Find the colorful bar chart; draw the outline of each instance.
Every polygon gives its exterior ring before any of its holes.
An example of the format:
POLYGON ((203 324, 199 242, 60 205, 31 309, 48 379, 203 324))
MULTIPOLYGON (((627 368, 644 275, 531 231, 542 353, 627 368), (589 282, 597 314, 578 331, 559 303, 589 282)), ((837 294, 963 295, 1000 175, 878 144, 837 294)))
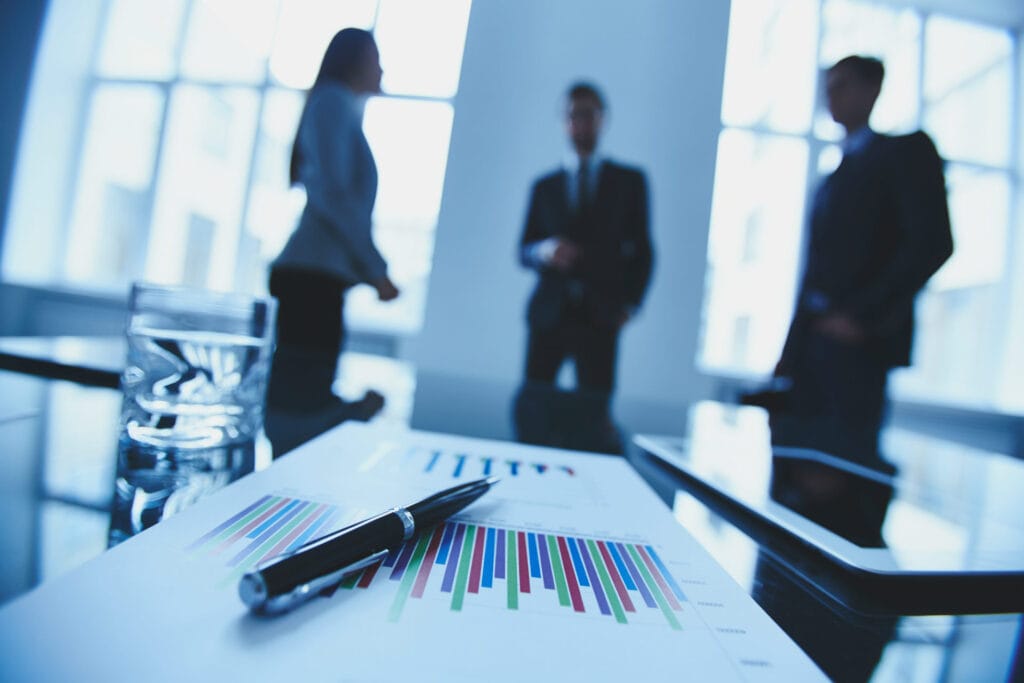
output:
POLYGON ((454 478, 475 478, 494 475, 516 477, 532 475, 565 476, 574 477, 576 473, 573 467, 530 461, 525 459, 505 458, 494 456, 455 452, 440 450, 426 450, 413 448, 408 450, 406 455, 413 469, 419 468, 422 473, 446 474, 454 478))
MULTIPOLYGON (((625 625, 642 612, 660 613, 670 628, 682 631, 679 615, 687 598, 652 545, 450 521, 405 543, 381 562, 345 577, 335 589, 352 590, 380 590, 389 585, 396 593, 387 616, 390 621, 397 621, 410 600, 444 597, 451 611, 460 612, 476 600, 501 595, 500 603, 507 610, 520 610, 528 594, 532 605, 545 604, 570 614, 594 614, 625 625)), ((222 557, 229 571, 222 584, 236 582, 247 569, 282 552, 289 552, 310 539, 352 520, 349 514, 343 521, 337 507, 283 496, 265 496, 194 541, 185 550, 222 557)))
POLYGON ((186 547, 187 552, 207 552, 210 556, 222 556, 230 571, 220 584, 237 582, 244 573, 261 562, 287 552, 352 520, 353 515, 342 516, 338 507, 290 497, 266 495, 223 522, 186 547))

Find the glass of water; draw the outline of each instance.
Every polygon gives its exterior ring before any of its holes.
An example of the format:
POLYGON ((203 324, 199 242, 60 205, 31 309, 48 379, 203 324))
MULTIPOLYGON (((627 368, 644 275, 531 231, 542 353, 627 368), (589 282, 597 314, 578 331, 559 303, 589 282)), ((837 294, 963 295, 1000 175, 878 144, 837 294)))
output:
POLYGON ((266 388, 272 352, 276 304, 275 299, 136 283, 131 290, 127 329, 128 355, 121 381, 123 397, 117 471, 109 537, 111 546, 127 539, 256 468, 258 439, 263 426, 266 388))
POLYGON ((226 293, 135 283, 131 291, 127 329, 128 355, 121 382, 124 398, 121 420, 122 436, 141 447, 172 450, 187 458, 188 452, 214 448, 253 440, 262 429, 267 381, 272 353, 276 300, 235 293, 226 293))

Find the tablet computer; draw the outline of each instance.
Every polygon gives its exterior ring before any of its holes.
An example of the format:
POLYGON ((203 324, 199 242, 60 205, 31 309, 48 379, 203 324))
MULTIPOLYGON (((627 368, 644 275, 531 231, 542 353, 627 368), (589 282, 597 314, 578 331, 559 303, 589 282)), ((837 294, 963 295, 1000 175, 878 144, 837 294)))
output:
POLYGON ((883 449, 894 467, 870 468, 812 449, 771 445, 766 413, 762 409, 710 403, 697 404, 692 412, 688 438, 652 435, 635 435, 635 444, 676 471, 687 489, 705 493, 810 548, 847 573, 895 585, 902 579, 914 578, 916 587, 926 580, 950 590, 968 589, 977 595, 990 594, 986 609, 997 603, 1008 612, 1021 609, 1024 596, 1024 461, 898 430, 887 430, 883 449))

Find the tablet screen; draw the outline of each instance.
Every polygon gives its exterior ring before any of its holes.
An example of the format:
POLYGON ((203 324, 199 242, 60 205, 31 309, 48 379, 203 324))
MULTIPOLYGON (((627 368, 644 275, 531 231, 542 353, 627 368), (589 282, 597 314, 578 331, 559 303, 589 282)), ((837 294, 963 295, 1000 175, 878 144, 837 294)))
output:
POLYGON ((761 408, 731 406, 709 402, 696 405, 691 412, 689 438, 638 436, 636 443, 683 474, 849 565, 883 572, 1024 572, 1024 463, 1011 458, 904 431, 888 429, 883 436, 883 452, 887 461, 872 469, 812 450, 771 446, 766 414, 761 408))

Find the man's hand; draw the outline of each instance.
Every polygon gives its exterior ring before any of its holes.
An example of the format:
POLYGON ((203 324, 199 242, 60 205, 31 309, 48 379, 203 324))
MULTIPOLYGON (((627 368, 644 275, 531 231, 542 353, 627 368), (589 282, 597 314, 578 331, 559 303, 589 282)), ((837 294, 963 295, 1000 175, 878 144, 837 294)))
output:
POLYGON ((548 259, 548 265, 556 269, 564 271, 568 270, 574 266, 578 260, 580 255, 580 248, 573 242, 560 238, 552 238, 554 241, 554 247, 548 259))
POLYGON ((380 301, 385 302, 393 300, 399 296, 399 291, 389 277, 385 276, 371 284, 377 291, 378 297, 380 301))
POLYGON ((841 313, 828 313, 814 324, 814 330, 822 335, 843 343, 851 345, 858 345, 864 342, 867 335, 862 325, 848 315, 841 313))

